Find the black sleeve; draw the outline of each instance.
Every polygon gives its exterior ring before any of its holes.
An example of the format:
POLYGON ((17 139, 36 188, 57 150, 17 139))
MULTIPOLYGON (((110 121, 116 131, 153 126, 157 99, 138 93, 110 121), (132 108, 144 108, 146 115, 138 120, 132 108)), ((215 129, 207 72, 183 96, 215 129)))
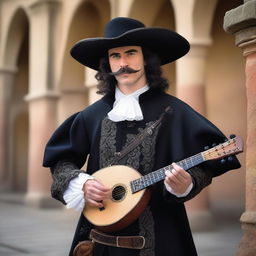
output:
POLYGON ((194 167, 188 170, 192 178, 193 186, 193 187, 189 194, 187 196, 183 197, 177 197, 169 192, 164 185, 164 197, 169 201, 173 201, 173 200, 177 202, 183 203, 193 198, 197 195, 206 187, 211 184, 212 180, 212 172, 209 170, 205 170, 199 167, 194 167))
POLYGON ((76 113, 67 119, 53 134, 46 146, 45 151, 43 162, 43 167, 50 167, 52 175, 53 181, 51 188, 52 197, 60 201, 65 204, 65 202, 63 198, 63 194, 68 187, 70 180, 76 177, 83 172, 81 169, 85 162, 88 154, 89 153, 90 143, 84 121, 83 117, 80 113, 76 113))
POLYGON ((74 164, 80 169, 84 164, 88 155, 90 146, 90 142, 87 130, 85 126, 85 122, 81 113, 81 112, 73 115, 66 120, 53 134, 46 146, 44 155, 43 164, 44 167, 52 167, 59 161, 64 159, 74 164))
POLYGON ((66 204, 66 203, 63 198, 63 195, 65 191, 68 187, 70 180, 71 180, 76 177, 81 173, 83 173, 83 171, 79 169, 76 165, 70 162, 63 160, 62 161, 58 161, 54 166, 50 168, 52 174, 53 182, 51 188, 51 194, 53 198, 60 201, 64 204, 66 204))
MULTIPOLYGON (((210 148, 216 145, 224 143, 227 138, 216 126, 207 119, 189 107, 188 106, 185 112, 178 113, 176 120, 175 119, 176 125, 176 134, 180 134, 181 141, 176 141, 174 149, 178 145, 183 147, 179 152, 185 152, 183 159, 187 157, 192 156, 200 152, 204 151, 206 146, 210 148)), ((204 162, 200 167, 201 168, 209 173, 209 171, 212 173, 211 176, 214 177, 220 176, 228 171, 240 168, 241 166, 236 156, 235 155, 231 157, 230 156, 230 160, 223 163, 218 159, 204 162)), ((173 160, 177 161, 182 160, 178 157, 173 160)))

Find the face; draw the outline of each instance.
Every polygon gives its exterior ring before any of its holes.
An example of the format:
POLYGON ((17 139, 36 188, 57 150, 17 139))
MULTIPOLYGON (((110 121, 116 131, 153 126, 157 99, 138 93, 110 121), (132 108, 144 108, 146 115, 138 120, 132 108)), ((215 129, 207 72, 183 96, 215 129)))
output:
POLYGON ((115 75, 119 89, 124 93, 130 93, 145 86, 146 84, 146 79, 144 67, 144 60, 142 50, 140 46, 125 46, 121 47, 113 48, 108 51, 108 56, 110 67, 112 72, 116 72, 122 67, 126 66, 135 70, 139 70, 138 72, 134 73, 115 75))

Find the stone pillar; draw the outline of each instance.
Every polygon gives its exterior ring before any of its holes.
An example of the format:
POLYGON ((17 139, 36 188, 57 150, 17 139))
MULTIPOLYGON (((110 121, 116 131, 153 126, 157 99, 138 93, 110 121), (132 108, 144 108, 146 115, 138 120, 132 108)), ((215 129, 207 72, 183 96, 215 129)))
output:
POLYGON ((33 206, 40 207, 48 207, 56 205, 56 200, 51 199, 50 192, 51 177, 50 173, 47 169, 42 167, 42 163, 44 150, 46 144, 53 132, 56 128, 57 122, 57 105, 58 95, 54 93, 49 92, 41 96, 35 97, 28 95, 25 97, 28 102, 29 120, 29 139, 28 162, 28 183, 26 199, 26 203, 33 206))
MULTIPOLYGON (((204 41, 204 43, 191 43, 191 48, 188 54, 183 57, 177 61, 177 79, 176 96, 187 103, 197 111, 203 115, 207 114, 206 113, 205 98, 205 66, 208 48, 208 44, 210 44, 210 39, 207 45, 204 41)), ((209 209, 209 203, 208 188, 205 188, 199 195, 193 199, 186 203, 186 206, 192 229, 196 230, 209 229, 211 222, 211 215, 209 209)))
POLYGON ((8 108, 10 103, 10 99, 13 86, 14 79, 17 71, 15 68, 0 68, 0 187, 5 189, 8 188, 10 179, 10 172, 8 164, 8 151, 9 147, 8 142, 8 135, 9 137, 8 130, 9 119, 8 116, 8 108))
POLYGON ((40 207, 47 207, 52 205, 56 205, 56 201, 51 199, 50 192, 51 177, 50 173, 47 169, 42 167, 43 156, 45 145, 55 128, 57 123, 57 106, 58 94, 55 90, 55 76, 56 70, 54 70, 55 57, 54 38, 56 27, 56 22, 58 2, 53 0, 41 1, 36 2, 30 6, 30 16, 31 26, 29 50, 30 54, 29 71, 29 94, 25 97, 28 103, 29 119, 29 139, 28 162, 28 183, 26 201, 28 204, 40 207))
POLYGON ((191 43, 191 47, 189 53, 177 61, 177 84, 176 93, 177 97, 181 99, 187 103, 191 106, 197 111, 203 115, 207 114, 206 113, 205 100, 205 66, 207 53, 208 49, 208 45, 200 44, 195 44, 191 43))
POLYGON ((246 91, 247 95, 247 128, 246 153, 246 202, 245 211, 241 217, 241 224, 244 234, 241 241, 236 255, 239 256, 252 256, 256 255, 256 138, 256 63, 256 0, 247 1, 240 6, 227 12, 224 18, 224 28, 227 32, 235 35, 235 44, 242 49, 243 55, 245 58, 246 91))

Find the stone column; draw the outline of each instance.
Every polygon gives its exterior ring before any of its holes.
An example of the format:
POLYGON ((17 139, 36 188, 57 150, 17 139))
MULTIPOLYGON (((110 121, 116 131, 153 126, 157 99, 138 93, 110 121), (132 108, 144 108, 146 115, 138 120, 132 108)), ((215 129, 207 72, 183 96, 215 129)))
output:
POLYGON ((256 138, 256 63, 256 0, 252 0, 250 1, 244 1, 244 4, 227 12, 224 18, 224 28, 227 32, 235 35, 235 42, 237 46, 241 48, 246 61, 245 66, 247 102, 247 129, 246 152, 246 202, 245 211, 241 217, 241 224, 244 234, 241 241, 236 255, 239 256, 252 256, 256 255, 256 138))
POLYGON ((177 84, 176 93, 177 97, 181 99, 187 103, 191 106, 197 111, 203 115, 207 114, 206 113, 205 102, 205 68, 206 58, 208 50, 208 45, 198 43, 194 45, 192 41, 191 46, 189 53, 177 61, 177 84))
POLYGON ((44 150, 46 144, 56 127, 57 123, 57 105, 58 95, 53 92, 49 92, 39 96, 26 95, 26 100, 28 101, 29 121, 29 139, 28 162, 28 183, 26 199, 26 203, 33 206, 40 207, 48 207, 56 205, 56 200, 51 199, 50 192, 51 177, 50 173, 47 169, 42 167, 42 163, 44 150))
POLYGON ((28 183, 26 201, 28 204, 40 207, 47 207, 52 205, 56 205, 56 201, 51 199, 50 192, 51 176, 49 170, 42 167, 43 156, 45 145, 57 125, 57 106, 58 94, 55 90, 55 72, 54 67, 55 59, 54 38, 56 27, 56 22, 58 1, 49 0, 47 1, 40 1, 36 2, 30 6, 30 19, 31 23, 29 51, 30 52, 29 73, 29 92, 26 98, 28 103, 29 119, 29 139, 28 162, 28 183))
POLYGON ((8 168, 8 151, 9 147, 8 142, 8 135, 9 137, 8 130, 9 119, 8 116, 8 108, 10 103, 10 99, 13 86, 14 79, 17 71, 15 68, 0 68, 0 187, 3 188, 8 188, 9 184, 10 176, 10 171, 8 168))
MULTIPOLYGON (((202 115, 206 115, 205 96, 205 66, 208 49, 208 47, 211 42, 210 39, 207 43, 205 42, 200 43, 200 42, 195 43, 191 42, 191 48, 188 54, 183 57, 177 61, 177 79, 176 96, 181 99, 187 103, 202 115)), ((211 215, 209 209, 209 203, 208 188, 206 188, 195 198, 186 203, 186 207, 188 211, 188 215, 190 220, 191 226, 193 230, 200 230, 209 228, 211 223, 211 215)))

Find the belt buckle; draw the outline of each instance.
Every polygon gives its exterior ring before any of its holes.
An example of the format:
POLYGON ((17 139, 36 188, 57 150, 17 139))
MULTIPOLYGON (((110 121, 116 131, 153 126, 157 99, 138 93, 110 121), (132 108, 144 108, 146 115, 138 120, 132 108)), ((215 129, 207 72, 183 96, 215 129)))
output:
POLYGON ((144 236, 140 236, 143 240, 142 246, 139 248, 137 249, 143 249, 145 245, 145 237, 144 236))
POLYGON ((116 246, 119 247, 123 247, 119 245, 119 238, 121 237, 117 236, 116 239, 116 246))

